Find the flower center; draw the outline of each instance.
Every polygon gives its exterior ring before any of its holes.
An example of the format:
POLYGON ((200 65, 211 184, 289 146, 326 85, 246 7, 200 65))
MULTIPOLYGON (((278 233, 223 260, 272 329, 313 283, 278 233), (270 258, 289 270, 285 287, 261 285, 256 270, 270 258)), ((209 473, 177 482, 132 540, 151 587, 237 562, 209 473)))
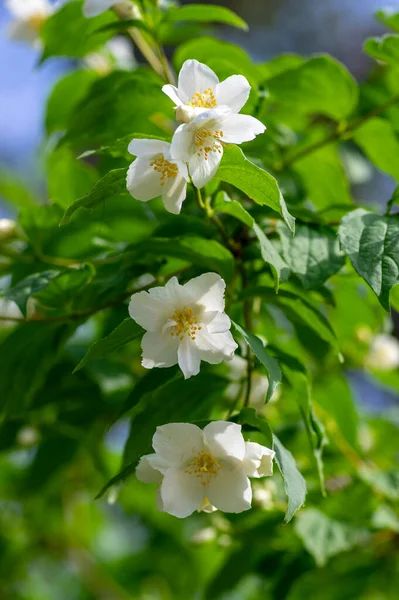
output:
POLYGON ((38 13, 31 15, 28 19, 28 24, 31 29, 37 32, 39 32, 41 28, 46 20, 45 16, 39 13, 38 13))
POLYGON ((215 108, 217 105, 216 99, 214 94, 212 88, 206 88, 203 93, 198 92, 197 91, 187 103, 189 105, 196 108, 215 108))
POLYGON ((223 131, 219 130, 213 131, 203 128, 196 131, 195 136, 195 144, 197 151, 198 156, 204 155, 204 159, 208 161, 208 156, 210 152, 216 152, 221 153, 222 151, 223 142, 220 141, 220 138, 223 137, 223 131))
POLYGON ((165 159, 163 155, 160 155, 151 162, 150 161, 150 165, 154 170, 160 174, 161 186, 165 184, 168 179, 176 177, 178 173, 178 169, 177 165, 165 159))
POLYGON ((201 480, 202 485, 206 486, 210 483, 211 479, 217 475, 218 471, 222 469, 222 467, 210 451, 201 450, 187 465, 185 473, 193 475, 201 480))
POLYGON ((193 313, 191 307, 185 307, 184 309, 175 311, 171 318, 172 320, 176 321, 176 325, 174 325, 171 329, 170 335, 173 337, 177 337, 183 340, 186 333, 194 341, 196 336, 197 331, 201 330, 201 326, 198 325, 198 319, 193 313))

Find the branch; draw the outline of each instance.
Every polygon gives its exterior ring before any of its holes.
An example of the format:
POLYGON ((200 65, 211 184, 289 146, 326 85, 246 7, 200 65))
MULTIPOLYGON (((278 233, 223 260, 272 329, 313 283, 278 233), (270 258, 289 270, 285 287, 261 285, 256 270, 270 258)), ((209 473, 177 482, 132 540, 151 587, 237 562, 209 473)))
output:
POLYGON ((284 160, 279 164, 275 165, 276 171, 281 171, 298 160, 306 156, 331 143, 345 139, 354 131, 360 127, 366 122, 372 118, 379 115, 391 106, 399 102, 399 95, 396 95, 384 103, 376 107, 363 116, 350 123, 346 127, 337 130, 333 132, 327 137, 301 149, 284 160))

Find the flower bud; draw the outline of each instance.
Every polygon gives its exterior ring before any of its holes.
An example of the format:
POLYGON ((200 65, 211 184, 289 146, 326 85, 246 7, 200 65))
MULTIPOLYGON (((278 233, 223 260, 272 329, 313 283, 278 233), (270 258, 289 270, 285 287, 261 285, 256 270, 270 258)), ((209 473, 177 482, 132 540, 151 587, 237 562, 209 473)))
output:
POLYGON ((175 108, 175 112, 176 120, 183 123, 188 123, 205 110, 200 108, 195 108, 191 106, 185 105, 180 105, 175 108))
POLYGON ((16 224, 13 220, 5 218, 0 218, 0 243, 3 243, 12 239, 16 237, 16 224))

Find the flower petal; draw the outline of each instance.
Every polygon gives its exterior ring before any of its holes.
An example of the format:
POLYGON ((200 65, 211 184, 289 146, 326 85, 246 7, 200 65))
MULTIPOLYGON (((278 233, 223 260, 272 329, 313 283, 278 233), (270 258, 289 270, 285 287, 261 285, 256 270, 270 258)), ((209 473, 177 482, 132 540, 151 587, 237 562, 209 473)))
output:
POLYGON ((247 476, 238 469, 227 463, 222 463, 221 467, 216 476, 212 478, 206 490, 210 503, 218 509, 225 512, 239 513, 251 508, 252 494, 251 484, 247 476))
POLYGON ((131 195, 137 200, 145 202, 162 195, 164 190, 161 184, 161 178, 160 173, 154 170, 150 165, 150 160, 147 158, 137 158, 129 167, 127 175, 127 188, 131 195))
POLYGON ((190 59, 185 61, 180 71, 178 79, 178 95, 185 105, 196 92, 203 93, 206 89, 210 88, 214 89, 219 82, 218 77, 210 68, 194 59, 190 59))
POLYGON ((162 86, 162 90, 172 101, 177 106, 179 106, 183 104, 183 103, 179 96, 179 90, 173 85, 169 84, 162 86))
POLYGON ((215 175, 217 171, 223 155, 222 147, 220 147, 220 151, 213 151, 209 152, 207 160, 205 160, 202 154, 199 157, 196 152, 191 155, 188 160, 189 166, 189 172, 195 187, 200 188, 206 185, 215 175))
POLYGON ((186 335, 185 335, 183 340, 180 343, 178 349, 178 363, 183 373, 185 379, 187 379, 198 374, 200 370, 200 366, 201 358, 200 353, 194 341, 186 335))
POLYGON ((229 330, 223 333, 211 334, 207 331, 202 329, 196 333, 196 343, 197 347, 200 351, 200 356, 202 360, 211 364, 219 364, 220 362, 232 360, 235 351, 238 347, 229 330))
POLYGON ((139 292, 132 295, 129 305, 129 314, 139 325, 148 331, 154 332, 161 330, 169 315, 173 313, 173 307, 168 303, 164 288, 153 288, 150 293, 145 291, 139 292))
POLYGON ((116 0, 85 0, 83 8, 83 13, 86 18, 90 18, 96 16, 100 14, 108 9, 118 1, 116 0))
POLYGON ((204 499, 205 493, 205 489, 200 480, 192 475, 186 473, 182 470, 177 468, 170 468, 166 473, 161 485, 161 497, 163 505, 163 510, 168 513, 179 518, 184 518, 190 515, 200 507, 204 499))
POLYGON ((247 101, 249 96, 251 87, 247 79, 242 75, 232 75, 217 85, 215 91, 217 105, 227 105, 233 112, 238 113, 247 101))
POLYGON ((171 336, 167 331, 163 334, 157 331, 158 332, 146 332, 143 337, 141 342, 142 352, 142 367, 149 369, 156 367, 165 368, 175 365, 178 361, 177 353, 179 342, 176 338, 171 336))
POLYGON ((179 214, 181 210, 182 204, 186 197, 187 182, 184 178, 179 175, 171 179, 170 185, 164 186, 166 189, 162 195, 162 199, 165 207, 167 211, 173 214, 179 214))
POLYGON ((170 152, 174 160, 179 161, 186 162, 195 150, 194 136, 195 132, 186 124, 181 124, 175 131, 172 140, 170 152))
POLYGON ((251 442, 245 442, 245 456, 242 465, 243 472, 249 477, 259 478, 261 477, 273 475, 273 459, 275 455, 274 451, 257 443, 251 442))
POLYGON ((203 305, 206 311, 216 311, 223 312, 225 303, 224 300, 224 294, 226 286, 225 282, 217 273, 209 272, 201 275, 192 279, 183 286, 196 299, 196 303, 203 305))
POLYGON ((203 320, 206 325, 207 331, 211 334, 224 333, 230 330, 231 324, 230 319, 226 313, 222 312, 206 312, 203 317, 203 320))
POLYGON ((260 121, 251 116, 231 113, 221 117, 220 126, 223 132, 221 140, 227 143, 241 144, 241 143, 253 140, 258 134, 262 134, 266 128, 260 121))
POLYGON ((145 455, 141 457, 141 458, 136 468, 136 475, 140 482, 149 483, 160 482, 162 479, 162 473, 156 469, 150 464, 149 457, 154 455, 145 455))
MULTIPOLYGON (((241 462, 245 455, 245 442, 241 430, 241 425, 225 421, 215 421, 208 424, 203 430, 204 442, 211 452, 218 458, 233 458, 241 462)), ((210 501, 214 504, 212 500, 210 501)))
POLYGON ((155 156, 158 154, 168 154, 170 151, 170 147, 171 145, 167 142, 155 139, 138 139, 134 138, 128 145, 128 149, 129 153, 135 156, 142 157, 146 157, 150 158, 155 156))
POLYGON ((168 464, 169 467, 176 467, 185 465, 189 460, 203 449, 203 433, 201 429, 194 424, 186 423, 170 423, 164 425, 158 426, 152 440, 152 444, 157 456, 161 459, 164 464, 168 464))

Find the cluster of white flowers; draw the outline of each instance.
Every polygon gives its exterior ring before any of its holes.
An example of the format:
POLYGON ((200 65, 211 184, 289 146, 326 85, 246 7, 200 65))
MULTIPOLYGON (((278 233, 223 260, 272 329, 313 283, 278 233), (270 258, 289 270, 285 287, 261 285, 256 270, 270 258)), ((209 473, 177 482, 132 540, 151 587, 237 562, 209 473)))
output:
POLYGON ((176 277, 172 277, 164 287, 155 287, 146 292, 140 292, 133 295, 129 307, 130 316, 147 331, 142 339, 142 364, 145 368, 170 367, 178 363, 186 379, 199 373, 201 359, 213 365, 231 360, 237 347, 230 331, 231 321, 224 311, 224 300, 225 282, 217 273, 206 273, 190 280, 185 285, 180 285, 176 277))
POLYGON ((153 139, 133 139, 128 148, 129 152, 138 158, 129 167, 127 178, 127 188, 135 199, 145 202, 161 195, 166 209, 171 213, 179 214, 186 195, 186 186, 189 179, 198 188, 203 187, 214 177, 221 161, 226 143, 238 144, 253 140, 255 136, 265 131, 265 126, 258 120, 251 116, 238 114, 246 102, 250 92, 250 85, 243 75, 234 75, 221 82, 213 71, 205 65, 195 60, 187 60, 183 65, 178 78, 178 87, 169 84, 162 87, 164 93, 175 103, 176 119, 182 123, 175 131, 171 144, 153 139))
POLYGON ((224 421, 213 421, 202 430, 194 424, 184 423, 172 423, 157 427, 153 440, 154 453, 142 457, 135 473, 139 480, 146 483, 158 483, 157 505, 160 510, 181 518, 187 517, 197 510, 213 510, 218 509, 225 512, 239 513, 251 508, 252 492, 249 477, 256 478, 272 475, 274 451, 270 449, 253 442, 246 442, 243 437, 240 425, 224 421))
POLYGON ((10 37, 16 40, 28 42, 34 45, 38 44, 38 35, 42 26, 46 20, 52 13, 54 8, 49 0, 5 0, 5 6, 13 17, 13 19, 8 32, 10 37))

